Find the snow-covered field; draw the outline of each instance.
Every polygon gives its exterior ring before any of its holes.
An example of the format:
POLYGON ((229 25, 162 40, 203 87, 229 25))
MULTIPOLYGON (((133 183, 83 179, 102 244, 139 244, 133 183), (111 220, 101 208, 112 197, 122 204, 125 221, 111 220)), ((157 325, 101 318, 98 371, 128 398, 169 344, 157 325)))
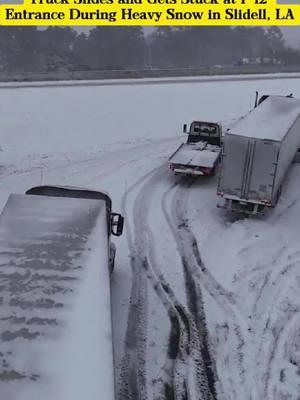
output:
POLYGON ((42 184, 66 184, 106 190, 111 194, 114 210, 123 212, 127 221, 124 236, 115 240, 117 247, 117 260, 112 283, 113 319, 118 400, 184 399, 255 400, 298 400, 300 396, 300 246, 299 238, 300 212, 300 165, 294 165, 289 174, 278 206, 264 218, 232 221, 226 213, 216 208, 216 178, 189 180, 173 176, 167 167, 167 158, 185 138, 181 135, 182 123, 197 119, 221 121, 225 124, 252 108, 256 91, 273 94, 292 94, 300 99, 300 79, 253 81, 196 82, 136 85, 86 86, 14 89, 2 88, 0 92, 1 127, 0 138, 0 209, 10 193, 21 193, 32 186, 42 184))

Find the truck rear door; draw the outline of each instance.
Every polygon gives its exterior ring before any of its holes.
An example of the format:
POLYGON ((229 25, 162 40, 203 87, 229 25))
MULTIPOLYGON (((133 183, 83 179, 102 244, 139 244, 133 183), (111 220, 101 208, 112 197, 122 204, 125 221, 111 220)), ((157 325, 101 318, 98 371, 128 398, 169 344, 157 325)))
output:
POLYGON ((237 135, 226 135, 223 147, 223 159, 220 179, 219 190, 229 195, 235 196, 241 199, 259 201, 271 201, 274 177, 278 154, 278 148, 275 142, 264 140, 260 140, 253 138, 242 137, 237 135))
POLYGON ((249 150, 249 145, 248 141, 243 138, 236 135, 226 135, 223 143, 222 164, 221 173, 219 183, 219 191, 223 192, 229 195, 236 196, 240 199, 242 196, 243 186, 246 164, 248 156, 249 150))
POLYGON ((259 201, 267 201, 272 202, 272 197, 274 178, 277 163, 278 153, 278 147, 276 142, 268 140, 258 140, 252 139, 251 148, 251 159, 249 163, 249 169, 247 174, 247 178, 245 183, 243 197, 247 199, 251 199, 259 201))

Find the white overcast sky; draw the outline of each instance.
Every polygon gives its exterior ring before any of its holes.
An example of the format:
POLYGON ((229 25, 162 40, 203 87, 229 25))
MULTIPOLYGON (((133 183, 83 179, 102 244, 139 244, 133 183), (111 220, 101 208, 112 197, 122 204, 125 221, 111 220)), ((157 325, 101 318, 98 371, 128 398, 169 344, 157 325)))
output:
MULTIPOLYGON (((285 27, 281 29, 283 30, 287 43, 290 45, 297 48, 300 48, 300 20, 299 22, 299 26, 291 27, 285 27)), ((288 0, 290 1, 284 0, 278 0, 278 3, 296 4, 300 4, 300 0, 288 0)))

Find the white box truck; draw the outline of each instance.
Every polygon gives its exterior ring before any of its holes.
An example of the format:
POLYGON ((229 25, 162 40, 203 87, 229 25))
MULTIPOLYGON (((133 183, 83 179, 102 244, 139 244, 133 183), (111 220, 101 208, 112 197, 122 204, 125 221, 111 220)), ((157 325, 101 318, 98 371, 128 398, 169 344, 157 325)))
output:
POLYGON ((280 195, 284 178, 294 158, 300 143, 300 100, 291 97, 273 96, 264 96, 264 100, 259 102, 257 106, 245 116, 237 121, 235 125, 228 129, 223 140, 223 145, 221 157, 221 165, 218 183, 217 195, 223 198, 226 202, 221 206, 234 211, 253 214, 263 213, 266 207, 274 207, 280 195))
POLYGON ((0 330, 0 398, 7 400, 72 400, 77 399, 100 400, 115 400, 110 293, 110 280, 109 261, 111 257, 110 234, 122 234, 123 216, 111 213, 111 200, 107 194, 93 191, 70 188, 48 187, 36 187, 25 194, 14 194, 10 195, 0 217, 0 297, 1 301, 0 330))

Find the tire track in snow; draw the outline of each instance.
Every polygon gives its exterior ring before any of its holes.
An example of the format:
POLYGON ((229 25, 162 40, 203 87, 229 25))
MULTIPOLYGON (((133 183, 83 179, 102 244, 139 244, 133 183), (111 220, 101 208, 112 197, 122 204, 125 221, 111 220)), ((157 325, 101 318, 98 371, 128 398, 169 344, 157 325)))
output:
MULTIPOLYGON (((286 246, 282 246, 280 255, 276 255, 272 258, 271 263, 272 268, 268 263, 260 269, 263 270, 267 269, 263 276, 258 278, 259 282, 263 277, 263 283, 258 291, 257 296, 255 296, 253 307, 253 315, 259 319, 259 309, 260 303, 266 304, 263 300, 263 296, 268 292, 268 297, 272 297, 271 305, 277 299, 277 295, 273 294, 290 269, 291 263, 278 271, 274 270, 279 263, 281 261, 286 250, 286 246)), ((251 285, 255 287, 256 281, 251 285)), ((280 293, 281 289, 280 287, 278 294, 280 293)))
MULTIPOLYGON (((192 313, 179 303, 173 291, 166 281, 159 267, 155 257, 154 237, 148 226, 145 226, 148 232, 149 254, 150 263, 161 287, 168 296, 168 300, 172 302, 169 305, 169 311, 175 308, 177 313, 176 317, 180 327, 179 338, 186 336, 188 349, 185 353, 184 361, 182 358, 182 352, 177 351, 178 355, 174 361, 172 367, 174 379, 180 373, 179 369, 185 368, 186 378, 182 380, 182 384, 179 392, 176 379, 173 380, 173 386, 174 390, 165 391, 164 396, 165 399, 212 399, 207 383, 207 378, 204 372, 202 360, 202 355, 199 349, 201 346, 199 338, 199 331, 192 313), (191 381, 189 370, 196 370, 197 379, 191 381), (185 336, 182 330, 183 326, 188 333, 185 336), (183 360, 185 365, 181 365, 183 360)), ((175 347, 172 343, 172 330, 174 333, 174 325, 171 329, 170 340, 170 347, 175 347)), ((168 192, 177 184, 173 184, 166 192, 168 192)), ((149 186, 149 190, 153 190, 152 186, 149 186)), ((156 285, 156 289, 160 286, 156 285)), ((163 195, 162 202, 163 205, 163 195)))
MULTIPOLYGON (((188 371, 190 367, 191 339, 191 332, 196 330, 196 326, 191 315, 177 299, 172 289, 165 279, 156 259, 154 237, 149 227, 147 217, 154 185, 160 181, 165 171, 158 168, 140 179, 126 193, 123 200, 125 206, 128 194, 145 181, 134 202, 134 239, 128 229, 128 245, 134 260, 132 265, 134 274, 145 275, 164 306, 168 315, 171 326, 169 346, 164 376, 160 379, 164 389, 158 399, 175 400, 187 400, 193 398, 189 386, 188 371), (137 269, 134 264, 139 259, 137 269)), ((142 394, 141 387, 137 382, 142 373, 137 364, 138 358, 135 354, 133 358, 128 352, 128 342, 126 342, 126 349, 123 361, 123 371, 122 376, 124 380, 120 394, 121 399, 140 399, 142 394), (133 371, 126 375, 125 370, 133 371), (131 379, 136 374, 136 381, 131 379)), ((127 336, 132 337, 132 331, 139 323, 136 316, 129 309, 127 336)), ((134 278, 131 299, 144 295, 144 290, 142 293, 137 291, 137 286, 141 284, 140 278, 134 278)), ((143 386, 144 398, 148 398, 143 386)), ((134 309, 135 313, 142 310, 134 309)), ((141 386, 145 385, 144 379, 141 386)), ((140 304, 146 300, 142 299, 140 304)), ((201 382, 205 381, 203 376, 201 382)), ((135 340, 137 346, 137 338, 135 340)))
MULTIPOLYGON (((244 349, 247 344, 249 338, 249 334, 243 327, 240 321, 237 296, 223 288, 205 266, 201 258, 196 238, 189 226, 187 218, 188 214, 188 209, 186 204, 187 198, 188 188, 192 186, 194 179, 180 186, 173 199, 172 210, 172 215, 176 217, 176 224, 173 230, 181 255, 188 261, 187 265, 190 276, 193 276, 196 287, 200 297, 201 293, 200 281, 217 303, 229 322, 228 327, 227 337, 231 336, 235 337, 235 342, 236 362, 231 355, 223 359, 230 364, 232 371, 238 367, 238 375, 239 379, 234 383, 231 377, 235 377, 233 371, 228 378, 228 382, 231 383, 231 391, 234 398, 240 397, 236 392, 235 388, 239 388, 244 392, 243 396, 247 396, 246 381, 244 361, 245 355, 244 349), (176 232, 176 225, 181 229, 176 232)), ((169 224, 173 225, 173 221, 166 215, 169 220, 169 224)), ((200 306, 204 303, 200 300, 200 306)), ((208 370, 207 374, 211 373, 208 370)))
POLYGON ((169 147, 169 143, 174 143, 174 138, 165 138, 146 143, 135 145, 127 148, 110 151, 103 151, 96 155, 90 155, 86 158, 71 161, 67 158, 68 162, 58 166, 52 166, 45 164, 45 160, 42 156, 39 164, 19 169, 15 169, 13 165, 8 168, 4 168, 0 175, 2 179, 23 174, 40 173, 43 175, 43 171, 49 175, 58 171, 66 171, 71 168, 71 172, 67 174, 67 177, 70 182, 70 177, 78 175, 78 173, 88 173, 92 170, 97 170, 101 169, 101 172, 94 174, 88 178, 86 176, 83 182, 97 180, 104 176, 110 175, 115 172, 126 166, 140 161, 153 155, 153 148, 159 147, 159 151, 154 152, 156 157, 160 154, 164 154, 169 147), (129 160, 124 158, 124 155, 133 152, 133 153, 129 160), (161 150, 161 144, 163 144, 166 143, 166 147, 161 150), (79 167, 79 171, 74 171, 74 167, 79 167), (112 158, 117 160, 111 165, 112 158), (146 150, 146 153, 141 153, 142 149, 146 150), (109 163, 109 168, 106 167, 109 163))
MULTIPOLYGON (((167 311, 169 315, 172 328, 172 336, 174 335, 175 348, 173 349, 175 358, 175 361, 181 352, 186 353, 186 343, 181 343, 180 339, 186 341, 185 337, 182 333, 177 331, 178 325, 182 328, 181 322, 178 318, 175 307, 171 308, 173 306, 168 303, 168 299, 165 295, 164 287, 152 272, 149 259, 150 258, 149 251, 151 248, 151 259, 152 265, 156 265, 154 254, 154 243, 153 236, 148 232, 151 232, 148 222, 148 215, 151 201, 154 191, 155 186, 161 179, 164 170, 164 166, 159 168, 155 172, 144 184, 138 194, 135 200, 133 213, 134 231, 135 247, 131 248, 131 252, 137 254, 141 262, 140 274, 145 274, 156 293, 159 295, 163 305, 167 307, 167 311), (176 318, 176 323, 172 320, 172 318, 176 318)), ((187 395, 185 389, 185 379, 180 372, 177 377, 173 376, 170 380, 169 391, 170 398, 177 398, 181 400, 187 400, 187 395)), ((183 356, 181 361, 184 363, 185 357, 183 356)))
POLYGON ((291 390, 289 394, 289 398, 298 398, 299 394, 299 362, 299 337, 297 334, 296 338, 291 335, 291 332, 299 331, 300 326, 299 307, 294 311, 286 325, 282 327, 282 331, 278 343, 279 351, 275 354, 274 361, 272 364, 273 374, 274 379, 270 382, 272 385, 269 389, 269 398, 276 399, 283 399, 287 398, 287 394, 282 392, 277 386, 280 382, 281 385, 286 379, 290 379, 289 388, 292 386, 291 390), (286 366, 287 362, 290 364, 298 376, 298 382, 295 382, 295 377, 291 374, 289 377, 289 370, 286 374, 286 366), (286 361, 285 368, 283 367, 282 362, 285 358, 286 361), (289 345, 293 348, 291 354, 288 349, 289 345), (282 365, 279 373, 278 366, 282 365), (279 356, 278 353, 282 353, 279 356))
MULTIPOLYGON (((290 263, 276 272, 275 277, 272 272, 268 274, 267 283, 264 285, 263 292, 268 294, 269 301, 266 303, 269 305, 266 309, 265 313, 256 317, 260 320, 264 321, 260 330, 258 330, 257 334, 260 339, 257 354, 258 359, 263 366, 263 379, 262 383, 263 387, 262 394, 266 399, 273 399, 272 395, 269 395, 269 388, 272 377, 272 372, 276 355, 276 354, 280 349, 280 343, 282 339, 282 335, 290 321, 294 316, 295 310, 286 310, 283 320, 276 316, 277 308, 279 308, 284 295, 284 290, 287 283, 294 276, 290 276, 295 267, 299 267, 299 262, 297 263, 290 263), (269 337, 268 333, 271 333, 271 338, 269 337)), ((262 303, 262 307, 264 307, 265 301, 263 302, 262 293, 258 301, 262 303)), ((255 302, 255 308, 256 314, 258 314, 258 302, 255 302)))
MULTIPOLYGON (((203 399, 216 399, 216 377, 209 349, 208 339, 208 335, 201 291, 199 286, 195 282, 193 274, 190 267, 190 252, 185 245, 181 233, 181 220, 179 224, 176 206, 174 208, 174 200, 179 200, 176 196, 173 198, 171 215, 169 214, 166 203, 167 199, 173 188, 170 188, 164 195, 162 199, 162 207, 164 215, 176 242, 178 251, 180 255, 185 279, 186 293, 189 309, 194 319, 195 329, 193 331, 193 338, 194 344, 193 348, 194 354, 194 359, 196 367, 196 380, 200 389, 200 393, 204 393, 203 399), (171 220, 174 219, 175 223, 171 220)), ((179 186, 179 193, 183 189, 179 186)))
MULTIPOLYGON (((196 344, 191 341, 192 332, 196 329, 192 316, 186 308, 177 299, 172 289, 164 277, 162 272, 156 259, 155 250, 155 241, 153 233, 148 226, 149 258, 152 268, 152 276, 149 276, 149 281, 153 280, 155 290, 164 304, 170 318, 171 327, 168 354, 168 358, 166 364, 171 360, 171 364, 167 370, 164 385, 163 398, 167 400, 196 398, 191 393, 188 375, 190 366, 190 356, 192 348, 196 344), (186 370, 183 377, 181 369, 186 370), (180 380, 178 385, 178 376, 180 380)), ((154 190, 150 185, 149 190, 154 190)), ((199 391, 197 391, 197 396, 199 395, 199 391)), ((203 376, 201 381, 204 381, 203 376)))
MULTIPOLYGON (((286 333, 290 328, 296 318, 299 314, 299 309, 296 309, 288 311, 281 321, 281 326, 277 330, 273 327, 272 332, 273 338, 271 342, 269 353, 267 356, 266 370, 265 376, 266 378, 264 388, 264 398, 272 400, 278 398, 273 396, 274 386, 274 381, 272 387, 270 388, 272 381, 272 379, 276 376, 276 372, 274 371, 278 365, 274 365, 276 361, 277 355, 280 351, 281 347, 284 343, 284 338, 286 333)), ((281 360, 278 360, 279 364, 281 360)))
POLYGON ((160 382, 162 386, 160 393, 157 397, 157 400, 165 399, 166 400, 187 400, 190 398, 187 390, 187 374, 186 370, 188 366, 189 354, 190 328, 189 317, 187 311, 172 295, 172 291, 168 285, 161 282, 161 275, 158 279, 153 268, 146 258, 145 267, 147 277, 154 290, 160 299, 167 312, 171 325, 169 337, 169 343, 166 362, 163 368, 164 375, 160 377, 160 382))
MULTIPOLYGON (((188 366, 190 334, 191 329, 190 324, 191 319, 186 309, 177 299, 171 287, 165 278, 156 258, 155 249, 155 237, 147 224, 148 220, 144 218, 145 226, 141 229, 147 230, 148 238, 148 253, 149 260, 148 267, 146 271, 149 281, 162 302, 168 314, 171 326, 169 337, 168 353, 164 368, 165 374, 161 381, 163 388, 161 393, 157 400, 161 400, 162 396, 165 400, 182 399, 184 400, 189 398, 187 387, 187 373, 183 373, 182 370, 186 370, 188 366)), ((144 192, 143 198, 141 198, 139 204, 142 205, 149 199, 149 192, 154 190, 150 184, 144 192)), ((162 175, 166 174, 165 169, 162 175)))
POLYGON ((295 310, 287 310, 282 318, 278 317, 276 314, 284 298, 282 294, 288 281, 292 278, 291 274, 299 261, 296 261, 299 255, 297 251, 293 256, 289 254, 285 257, 287 246, 281 246, 269 262, 255 267, 245 273, 240 274, 236 280, 239 281, 247 281, 254 275, 251 285, 252 290, 256 290, 257 294, 254 298, 251 315, 254 317, 250 328, 254 336, 258 338, 258 346, 256 350, 256 362, 255 369, 258 394, 258 398, 264 398, 273 400, 274 388, 271 393, 270 387, 273 376, 274 364, 276 361, 277 353, 281 351, 280 344, 283 340, 283 336, 295 315, 295 310), (282 265, 283 262, 284 266, 278 270, 278 265, 282 265))
MULTIPOLYGON (((107 166, 107 157, 110 162, 112 157, 116 157, 116 153, 118 156, 118 160, 124 159, 123 154, 127 154, 133 151, 133 155, 131 156, 129 160, 121 161, 114 162, 114 165, 89 178, 90 181, 98 180, 99 178, 104 177, 113 173, 129 165, 140 162, 141 160, 150 159, 148 158, 156 159, 162 155, 166 155, 166 151, 169 151, 169 142, 173 143, 175 139, 161 139, 145 144, 139 145, 123 150, 118 150, 109 154, 104 154, 105 160, 101 159, 101 165, 107 166), (161 146, 166 142, 166 147, 161 146), (142 150, 146 150, 146 152, 141 152, 142 150), (153 153, 155 155, 153 158, 153 153)), ((99 165, 96 166, 99 168, 99 165)))
MULTIPOLYGON (((132 276, 132 285, 126 337, 125 344, 125 354, 123 358, 121 374, 122 382, 118 398, 137 400, 147 399, 145 361, 146 363, 146 312, 145 308, 146 302, 147 285, 146 276, 161 300, 167 311, 171 324, 172 347, 168 351, 175 363, 182 364, 186 361, 187 345, 187 333, 183 323, 179 316, 180 307, 172 303, 166 294, 172 292, 167 284, 162 284, 151 271, 145 247, 147 232, 149 228, 147 224, 147 213, 151 196, 153 192, 153 186, 161 174, 161 166, 149 172, 132 185, 125 194, 123 198, 123 212, 128 222, 126 206, 128 195, 141 184, 146 181, 134 202, 134 235, 127 225, 127 239, 131 258, 132 276)), ((189 400, 185 388, 185 378, 177 369, 175 374, 165 378, 166 383, 164 395, 166 399, 189 400)))
MULTIPOLYGON (((251 279, 252 276, 255 276, 255 274, 259 274, 262 272, 266 271, 266 274, 267 273, 273 270, 273 266, 278 262, 279 258, 281 258, 283 254, 286 249, 286 246, 281 246, 271 259, 270 263, 266 263, 262 265, 258 265, 252 268, 249 266, 246 267, 244 271, 242 271, 235 275, 234 280, 235 283, 239 284, 239 282, 243 282, 243 281, 251 279), (272 267, 269 267, 271 263, 272 267)), ((238 252, 238 255, 246 258, 248 256, 245 253, 251 249, 251 246, 247 246, 238 252)), ((255 280, 254 285, 256 285, 257 281, 256 282, 255 280)))
POLYGON ((128 196, 142 183, 154 174, 158 168, 155 168, 140 178, 124 193, 122 201, 122 208, 125 219, 126 234, 130 256, 130 262, 132 273, 132 281, 126 333, 125 340, 125 349, 122 361, 120 377, 122 381, 120 386, 119 395, 119 400, 147 400, 146 383, 145 358, 146 354, 146 330, 147 284, 145 276, 142 272, 142 265, 144 261, 136 250, 135 245, 135 241, 132 236, 128 221, 129 221, 127 209, 128 196))

